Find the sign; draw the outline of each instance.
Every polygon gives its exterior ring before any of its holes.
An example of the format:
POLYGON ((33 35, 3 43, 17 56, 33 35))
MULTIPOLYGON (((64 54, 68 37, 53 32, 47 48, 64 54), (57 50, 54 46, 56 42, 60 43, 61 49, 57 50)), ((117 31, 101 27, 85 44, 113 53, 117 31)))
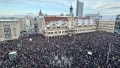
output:
POLYGON ((91 55, 92 55, 92 52, 88 51, 88 54, 91 55))

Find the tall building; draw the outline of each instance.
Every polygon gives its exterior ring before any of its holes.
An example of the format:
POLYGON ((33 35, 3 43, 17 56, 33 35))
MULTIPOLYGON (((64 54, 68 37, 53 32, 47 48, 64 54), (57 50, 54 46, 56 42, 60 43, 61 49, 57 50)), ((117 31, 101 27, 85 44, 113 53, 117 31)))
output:
POLYGON ((0 19, 0 41, 9 40, 14 39, 18 39, 18 38, 20 34, 20 21, 19 21, 16 19, 0 19))
POLYGON ((105 31, 114 33, 118 33, 119 34, 120 33, 119 28, 120 30, 120 21, 119 17, 120 15, 106 15, 102 16, 102 17, 99 21, 99 27, 98 25, 99 29, 97 30, 101 31, 105 31))
POLYGON ((77 0, 76 12, 76 16, 81 17, 83 16, 83 9, 84 3, 79 1, 80 0, 77 0))
POLYGON ((29 15, 26 16, 21 18, 17 18, 21 23, 20 24, 21 28, 20 29, 20 33, 23 35, 30 34, 34 33, 34 18, 31 16, 27 16, 29 15))

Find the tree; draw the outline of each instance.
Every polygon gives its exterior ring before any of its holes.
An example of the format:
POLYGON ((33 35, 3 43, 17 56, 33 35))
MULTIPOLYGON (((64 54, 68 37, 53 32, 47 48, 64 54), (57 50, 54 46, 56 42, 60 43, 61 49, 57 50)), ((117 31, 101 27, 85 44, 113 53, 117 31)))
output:
POLYGON ((63 12, 62 14, 61 12, 60 16, 64 16, 63 12))
POLYGON ((47 14, 44 14, 44 16, 47 16, 47 14))
POLYGON ((66 15, 67 16, 69 16, 68 12, 66 15))

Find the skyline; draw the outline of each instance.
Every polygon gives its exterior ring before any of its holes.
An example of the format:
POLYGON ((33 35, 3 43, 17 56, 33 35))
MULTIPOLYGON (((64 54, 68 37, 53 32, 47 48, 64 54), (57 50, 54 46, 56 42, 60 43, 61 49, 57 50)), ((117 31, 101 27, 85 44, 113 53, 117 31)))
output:
MULTIPOLYGON (((34 15, 38 15, 40 10, 40 6, 41 8, 41 10, 43 14, 54 15, 58 15, 62 13, 68 13, 69 11, 69 7, 70 9, 71 3, 72 3, 74 15, 76 14, 76 4, 77 0, 45 0, 47 1, 43 0, 35 0, 37 1, 31 0, 8 0, 10 1, 4 0, 0 0, 0 6, 1 10, 0 11, 0 15, 25 15, 29 14, 34 15)), ((79 1, 84 3, 83 15, 88 14, 95 14, 99 12, 99 13, 105 15, 103 14, 107 15, 120 14, 120 5, 119 7, 120 1, 118 0, 105 0, 107 1, 101 0, 97 1, 95 0, 89 1, 91 0, 81 0, 79 1)))

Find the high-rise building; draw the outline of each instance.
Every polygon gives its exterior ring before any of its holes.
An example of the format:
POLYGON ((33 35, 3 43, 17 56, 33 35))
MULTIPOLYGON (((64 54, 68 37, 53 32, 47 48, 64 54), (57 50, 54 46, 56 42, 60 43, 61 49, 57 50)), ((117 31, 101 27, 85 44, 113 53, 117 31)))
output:
POLYGON ((79 1, 80 0, 77 0, 76 12, 76 16, 81 17, 83 16, 83 9, 84 3, 79 1))

